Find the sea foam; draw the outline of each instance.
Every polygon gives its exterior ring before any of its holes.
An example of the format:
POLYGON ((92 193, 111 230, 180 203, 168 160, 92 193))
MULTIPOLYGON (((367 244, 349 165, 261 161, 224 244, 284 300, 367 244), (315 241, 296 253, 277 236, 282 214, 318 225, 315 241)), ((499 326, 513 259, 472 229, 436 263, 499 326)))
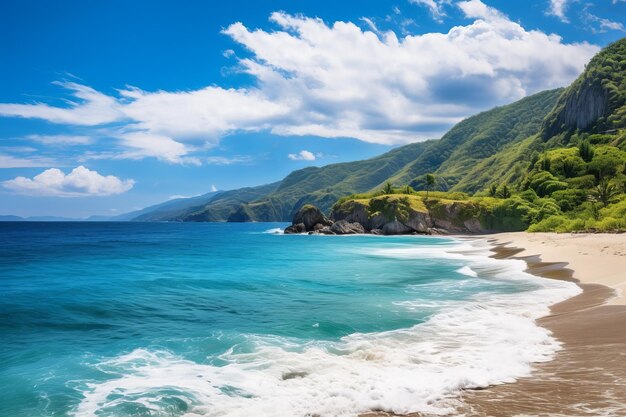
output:
MULTIPOLYGON (((458 271, 469 279, 512 280, 528 284, 528 291, 509 294, 478 294, 470 300, 446 302, 425 322, 409 328, 377 333, 353 334, 336 341, 307 341, 263 335, 247 335, 248 349, 229 349, 218 358, 227 365, 218 366, 186 360, 166 351, 138 349, 128 354, 101 361, 96 368, 110 376, 106 382, 84 382, 82 386, 83 399, 75 410, 77 416, 120 416, 127 412, 129 405, 156 415, 207 416, 355 416, 368 410, 379 409, 397 413, 420 412, 444 414, 455 410, 459 390, 512 382, 531 373, 533 363, 551 360, 560 348, 560 343, 545 329, 536 325, 535 320, 549 312, 549 306, 579 293, 581 289, 572 283, 538 278, 524 272, 524 261, 491 259, 486 245, 464 242, 454 244, 385 249, 384 245, 370 253, 374 256, 403 259, 440 258, 460 260, 466 265, 458 271)), ((412 301, 399 303, 399 308, 411 308, 412 301)), ((415 288, 416 305, 422 303, 415 288)))

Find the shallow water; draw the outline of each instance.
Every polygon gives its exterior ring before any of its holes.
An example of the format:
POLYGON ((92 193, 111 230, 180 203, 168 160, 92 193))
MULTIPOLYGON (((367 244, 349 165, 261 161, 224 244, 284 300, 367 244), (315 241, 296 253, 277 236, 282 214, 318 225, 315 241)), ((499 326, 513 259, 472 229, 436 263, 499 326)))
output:
POLYGON ((522 272, 525 266, 522 261, 490 259, 487 248, 467 241, 433 237, 327 236, 282 235, 274 232, 286 225, 282 224, 93 223, 0 223, 0 416, 248 416, 352 415, 371 409, 446 412, 459 389, 512 381, 529 373, 532 362, 549 360, 560 347, 547 331, 535 325, 533 319, 547 313, 549 305, 579 292, 574 284, 536 278, 522 272))

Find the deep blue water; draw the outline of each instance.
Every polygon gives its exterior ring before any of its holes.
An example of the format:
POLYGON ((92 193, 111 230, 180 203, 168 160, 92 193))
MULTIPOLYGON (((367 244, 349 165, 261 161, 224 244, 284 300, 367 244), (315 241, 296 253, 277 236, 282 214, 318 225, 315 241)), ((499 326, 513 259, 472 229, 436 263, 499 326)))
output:
MULTIPOLYGON (((245 396, 261 398, 263 393, 245 394, 249 368, 237 369, 237 376, 222 374, 240 363, 254 363, 256 373, 259 369, 296 369, 304 351, 314 346, 336 359, 353 352, 344 343, 356 334, 376 335, 425 323, 446 305, 471 300, 478 294, 511 294, 537 289, 536 282, 483 279, 458 271, 469 264, 463 258, 394 256, 380 256, 380 250, 450 247, 454 242, 447 238, 350 236, 344 237, 279 235, 265 232, 285 224, 95 223, 0 223, 0 416, 152 416, 211 415, 245 415, 245 396), (187 370, 199 378, 207 375, 216 394, 186 382, 187 370), (274 360, 273 348, 280 349, 280 362, 274 360), (298 360, 281 356, 298 353, 298 360)), ((268 415, 291 413, 274 407, 268 415)))

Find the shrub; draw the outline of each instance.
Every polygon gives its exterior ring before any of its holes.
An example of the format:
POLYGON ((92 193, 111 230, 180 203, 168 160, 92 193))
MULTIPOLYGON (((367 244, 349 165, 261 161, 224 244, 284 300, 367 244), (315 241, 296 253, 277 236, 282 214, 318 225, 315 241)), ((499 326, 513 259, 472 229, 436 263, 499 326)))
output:
POLYGON ((576 189, 567 189, 563 190, 555 191, 551 196, 557 203, 562 211, 570 211, 572 210, 581 204, 586 200, 587 196, 586 192, 584 190, 576 189))

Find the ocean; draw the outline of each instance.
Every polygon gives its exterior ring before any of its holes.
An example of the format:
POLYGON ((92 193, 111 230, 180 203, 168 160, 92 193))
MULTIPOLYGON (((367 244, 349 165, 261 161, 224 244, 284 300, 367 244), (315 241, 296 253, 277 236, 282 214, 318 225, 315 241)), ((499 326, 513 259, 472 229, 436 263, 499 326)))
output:
POLYGON ((416 411, 444 413, 457 407, 460 390, 508 382, 530 374, 533 363, 552 359, 561 346, 547 331, 533 321, 549 312, 549 305, 581 292, 573 283, 538 278, 525 273, 523 260, 493 260, 485 241, 444 237, 410 236, 317 236, 280 234, 285 223, 0 223, 0 417, 80 416, 116 417, 127 416, 354 416, 371 409, 403 413, 416 411))

